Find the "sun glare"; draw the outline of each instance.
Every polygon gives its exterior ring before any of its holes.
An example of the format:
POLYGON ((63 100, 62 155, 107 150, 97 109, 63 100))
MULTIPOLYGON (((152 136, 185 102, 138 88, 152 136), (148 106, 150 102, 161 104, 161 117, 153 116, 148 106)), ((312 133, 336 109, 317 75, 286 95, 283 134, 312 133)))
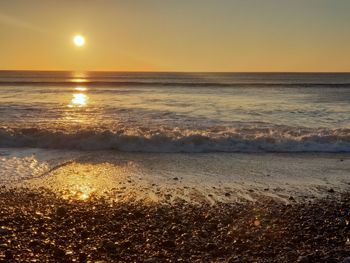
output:
POLYGON ((88 96, 82 93, 77 93, 79 94, 73 94, 73 97, 70 104, 67 106, 72 107, 81 107, 86 106, 88 100, 88 96))
POLYGON ((86 87, 78 86, 74 88, 76 89, 74 90, 79 91, 85 91, 88 89, 86 87))
POLYGON ((75 37, 74 35, 73 41, 76 46, 80 47, 84 45, 85 43, 85 39, 84 37, 80 35, 76 35, 75 37))

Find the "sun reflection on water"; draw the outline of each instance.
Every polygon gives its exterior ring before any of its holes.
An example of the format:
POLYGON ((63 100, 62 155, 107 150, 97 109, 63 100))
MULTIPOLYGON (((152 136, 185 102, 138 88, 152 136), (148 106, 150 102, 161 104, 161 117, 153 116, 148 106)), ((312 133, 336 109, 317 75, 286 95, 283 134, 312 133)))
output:
POLYGON ((72 95, 74 96, 73 97, 69 105, 67 106, 72 107, 82 107, 87 105, 89 97, 85 94, 83 93, 76 93, 72 95))
POLYGON ((84 108, 86 107, 91 103, 90 98, 87 94, 88 88, 84 86, 75 86, 73 89, 78 92, 73 92, 70 96, 70 101, 65 106, 71 109, 64 111, 64 115, 62 117, 62 122, 69 124, 69 125, 73 123, 76 124, 76 123, 83 124, 89 124, 93 122, 93 121, 90 114, 89 113, 89 108, 84 108))
MULTIPOLYGON (((84 161, 81 163, 73 162, 58 168, 51 172, 49 176, 45 178, 44 183, 46 187, 48 186, 56 192, 63 198, 72 202, 77 201, 88 202, 91 200, 102 197, 111 200, 117 197, 116 195, 128 193, 125 184, 129 185, 131 183, 125 183, 134 169, 127 164, 114 164, 106 162, 100 163, 88 163, 84 161)), ((41 185, 44 181, 38 180, 38 185, 41 185)))
POLYGON ((72 72, 71 79, 72 82, 77 83, 83 83, 87 81, 87 74, 84 72, 72 72))
POLYGON ((85 201, 91 198, 96 190, 96 189, 88 185, 81 184, 77 184, 72 186, 63 193, 62 197, 65 199, 72 199, 76 200, 85 201))
POLYGON ((86 91, 87 89, 87 88, 82 86, 79 86, 75 87, 75 90, 78 91, 86 91))

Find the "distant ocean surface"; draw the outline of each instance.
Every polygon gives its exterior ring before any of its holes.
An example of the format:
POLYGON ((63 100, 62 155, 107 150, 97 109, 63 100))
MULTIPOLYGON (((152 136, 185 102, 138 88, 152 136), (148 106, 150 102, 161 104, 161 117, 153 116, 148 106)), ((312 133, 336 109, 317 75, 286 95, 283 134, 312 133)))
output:
POLYGON ((173 73, 69 72, 4 71, 0 71, 0 147, 5 148, 29 147, 36 148, 94 150, 110 150, 134 152, 184 152, 188 153, 205 152, 350 152, 350 74, 344 73, 331 74, 297 73, 173 73))

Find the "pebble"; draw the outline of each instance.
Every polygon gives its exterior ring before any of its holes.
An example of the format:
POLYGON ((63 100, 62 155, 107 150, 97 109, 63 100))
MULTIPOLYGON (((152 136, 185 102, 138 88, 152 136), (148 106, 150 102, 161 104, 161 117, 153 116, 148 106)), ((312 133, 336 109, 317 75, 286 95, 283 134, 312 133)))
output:
POLYGON ((151 258, 149 258, 143 261, 145 263, 156 263, 160 261, 156 258, 154 257, 153 257, 151 258))
POLYGON ((11 234, 11 230, 4 228, 0 228, 0 236, 7 235, 11 234))
POLYGON ((114 253, 118 251, 116 251, 117 249, 117 245, 112 242, 113 241, 107 240, 103 240, 101 246, 101 248, 105 250, 110 253, 114 253))
POLYGON ((208 243, 205 248, 207 248, 205 249, 209 251, 218 249, 218 246, 214 243, 208 243))
POLYGON ((56 215, 60 217, 62 217, 66 215, 67 213, 67 209, 65 207, 59 206, 61 207, 57 207, 56 211, 56 215))
POLYGON ((176 245, 174 241, 170 240, 165 240, 162 244, 163 246, 167 248, 171 248, 176 247, 176 245))
POLYGON ((79 262, 86 262, 88 258, 87 254, 83 252, 79 253, 79 258, 78 256, 79 262))
POLYGON ((0 190, 1 215, 0 220, 0 262, 14 262, 20 258, 22 262, 177 262, 297 262, 301 263, 324 262, 350 263, 348 257, 348 247, 344 243, 349 230, 343 220, 350 218, 350 194, 342 194, 339 203, 336 195, 310 202, 301 197, 293 205, 287 204, 265 197, 254 202, 234 203, 200 203, 174 202, 167 204, 145 204, 138 202, 111 203, 97 199, 87 202, 63 200, 55 197, 51 193, 29 194, 25 191, 16 193, 11 190, 0 190), (37 210, 43 215, 47 215, 47 211, 53 211, 57 216, 38 216, 37 210))
POLYGON ((6 250, 4 254, 5 258, 5 259, 9 260, 13 259, 13 254, 10 250, 6 250))
POLYGON ((306 255, 308 256, 299 256, 297 260, 297 263, 311 263, 310 256, 306 255))

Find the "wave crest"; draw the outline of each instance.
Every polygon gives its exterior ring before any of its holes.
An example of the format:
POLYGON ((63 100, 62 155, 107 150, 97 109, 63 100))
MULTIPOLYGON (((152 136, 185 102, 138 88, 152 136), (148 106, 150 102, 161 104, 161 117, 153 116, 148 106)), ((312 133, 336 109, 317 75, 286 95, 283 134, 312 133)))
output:
POLYGON ((67 132, 48 129, 26 128, 0 128, 0 147, 27 147, 61 149, 96 150, 115 150, 129 152, 150 152, 169 153, 184 152, 188 153, 211 152, 350 152, 350 129, 317 129, 276 127, 278 128, 216 128, 197 130, 163 129, 155 130, 140 129, 132 131, 116 131, 84 130, 76 132, 67 132))

